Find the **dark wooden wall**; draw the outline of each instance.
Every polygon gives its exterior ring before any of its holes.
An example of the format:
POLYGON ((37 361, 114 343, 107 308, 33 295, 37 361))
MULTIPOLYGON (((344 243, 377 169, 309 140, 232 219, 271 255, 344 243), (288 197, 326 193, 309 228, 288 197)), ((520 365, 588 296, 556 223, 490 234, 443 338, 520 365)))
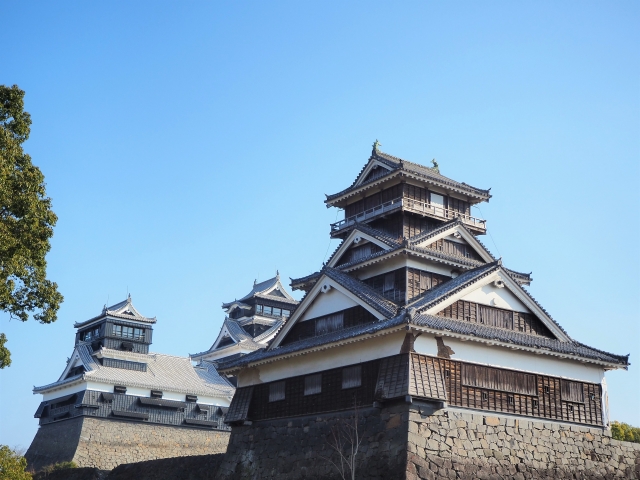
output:
POLYGON ((483 261, 482 257, 470 246, 466 244, 459 243, 444 239, 440 239, 426 247, 429 248, 440 251, 447 254, 471 259, 479 261, 483 261))
POLYGON ((438 358, 439 367, 443 373, 449 403, 456 406, 566 421, 587 424, 602 425, 601 385, 584 382, 573 382, 550 376, 526 374, 512 370, 483 367, 484 372, 477 372, 485 377, 474 381, 479 385, 469 385, 468 373, 463 372, 469 365, 459 361, 438 358), (571 389, 575 396, 563 395, 563 384, 566 392, 571 389), (535 390, 532 390, 531 377, 535 378, 535 390), (511 384, 500 383, 510 378, 511 384), (487 387, 482 387, 483 382, 487 382, 487 387), (502 380, 498 378, 498 374, 502 374, 502 380), (575 401, 580 397, 585 401, 575 401))
POLYGON ((404 303, 406 298, 406 268, 401 268, 363 280, 361 281, 369 286, 381 295, 390 300, 399 303, 404 303), (394 289, 386 291, 384 289, 386 275, 394 275, 394 289))
POLYGON ((413 268, 407 268, 407 301, 410 302, 423 294, 427 291, 451 279, 452 278, 446 276, 413 268))
POLYGON ((269 383, 253 386, 253 393, 247 417, 252 420, 258 420, 311 414, 316 413, 352 409, 357 405, 371 406, 374 400, 374 394, 378 373, 379 360, 361 363, 362 382, 360 387, 342 389, 342 368, 327 370, 320 372, 322 376, 321 382, 322 388, 322 393, 304 396, 305 375, 287 378, 285 382, 285 399, 269 403, 269 383))
POLYGON ((603 425, 601 392, 600 384, 567 380, 546 375, 533 374, 509 369, 482 366, 459 361, 412 353, 406 353, 360 364, 362 368, 362 383, 360 387, 349 389, 342 389, 342 370, 350 365, 322 372, 322 393, 304 396, 304 375, 285 379, 285 399, 269 403, 269 383, 240 388, 236 393, 229 414, 233 414, 243 403, 244 413, 249 404, 247 419, 256 420, 312 414, 353 408, 355 403, 368 406, 376 399, 380 401, 394 397, 403 398, 406 392, 418 398, 435 398, 444 399, 446 390, 446 401, 452 406, 592 425, 603 425))
POLYGON ((482 305, 472 302, 459 300, 438 313, 437 315, 455 319, 468 321, 474 323, 482 323, 486 325, 518 331, 525 333, 553 338, 553 336, 542 322, 532 314, 512 311, 489 306, 482 305))
MULTIPOLYGON (((318 319, 313 319, 300 322, 293 326, 281 343, 283 345, 289 344, 298 341, 315 336, 316 334, 316 323, 318 319)), ((343 322, 344 328, 348 328, 363 324, 376 322, 377 318, 361 306, 357 306, 342 311, 343 315, 343 322)))
MULTIPOLYGON (((408 184, 397 184, 350 204, 345 207, 345 218, 348 218, 389 201, 402 197, 413 200, 425 203, 429 203, 429 190, 420 187, 408 184)), ((464 201, 443 194, 445 207, 461 214, 470 215, 470 204, 464 201)))

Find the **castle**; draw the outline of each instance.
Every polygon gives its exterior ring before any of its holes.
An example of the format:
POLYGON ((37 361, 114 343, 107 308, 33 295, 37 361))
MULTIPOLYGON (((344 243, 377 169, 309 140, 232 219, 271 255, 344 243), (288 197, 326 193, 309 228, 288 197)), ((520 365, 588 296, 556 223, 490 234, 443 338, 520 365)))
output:
MULTIPOLYGON (((605 352, 574 340, 524 288, 532 281, 530 275, 510 270, 477 239, 486 232, 485 221, 471 216, 471 206, 490 199, 490 192, 442 176, 438 168, 419 165, 381 152, 376 143, 366 164, 349 187, 326 198, 326 206, 344 209, 344 219, 331 225, 330 236, 343 240, 326 264, 315 274, 291 280, 292 287, 306 292, 300 304, 267 348, 223 363, 218 367, 221 374, 237 376, 237 389, 225 420, 234 427, 220 478, 270 478, 266 472, 278 471, 291 478, 326 477, 357 468, 363 478, 486 478, 504 468, 499 479, 527 471, 534 479, 562 469, 585 469, 585 457, 596 461, 603 430, 608 424, 606 370, 628 368, 628 357, 605 352), (575 453, 559 459, 549 453, 554 450, 571 451, 575 453), (525 442, 537 446, 528 451, 525 442), (590 445, 584 446, 583 431, 590 445)), ((633 467, 633 456, 618 455, 631 465, 615 463, 622 470, 633 467)))
MULTIPOLYGON (((326 198, 326 205, 344 210, 344 218, 330 226, 330 235, 342 242, 318 272, 291 280, 292 289, 305 292, 299 303, 287 293, 278 276, 255 285, 243 298, 222 304, 226 316, 219 334, 209 349, 181 359, 148 353, 154 319, 143 318, 128 300, 79 325, 73 356, 58 382, 33 390, 45 396, 37 414, 42 425, 27 455, 30 464, 55 457, 52 439, 66 435, 77 459, 87 454, 85 430, 93 435, 115 422, 136 426, 122 435, 139 435, 133 461, 126 453, 110 462, 137 461, 151 456, 179 456, 226 451, 219 478, 332 478, 357 470, 360 478, 535 478, 572 476, 577 470, 595 479, 607 474, 628 475, 640 457, 640 448, 618 446, 608 437, 606 370, 628 368, 628 357, 605 352, 574 340, 524 288, 532 282, 530 274, 510 270, 478 240, 486 231, 485 221, 471 215, 471 206, 490 199, 490 192, 442 176, 437 165, 423 166, 380 152, 377 141, 367 162, 349 187, 326 198), (166 437, 186 446, 160 454, 153 435, 140 439, 141 428, 171 428, 166 437), (149 369, 159 373, 145 383, 149 369)), ((103 436, 108 444, 112 431, 103 436)))

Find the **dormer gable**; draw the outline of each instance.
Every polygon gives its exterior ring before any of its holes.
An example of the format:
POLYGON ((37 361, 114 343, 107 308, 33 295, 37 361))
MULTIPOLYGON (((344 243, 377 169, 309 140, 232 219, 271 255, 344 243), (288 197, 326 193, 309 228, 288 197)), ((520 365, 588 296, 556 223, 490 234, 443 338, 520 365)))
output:
POLYGON ((326 264, 333 268, 359 259, 363 259, 377 252, 389 250, 395 246, 399 245, 389 239, 385 239, 381 235, 377 235, 373 229, 362 226, 361 228, 356 227, 341 244, 326 264))
POLYGON ((339 314, 354 308, 362 309, 371 321, 379 321, 393 317, 397 312, 397 307, 365 284, 337 270, 330 268, 325 268, 321 276, 302 301, 290 319, 275 338, 269 349, 277 348, 285 339, 289 333, 295 329, 297 325, 319 319, 326 319, 330 324, 333 320, 339 323, 340 319, 330 319, 331 315, 339 314))
POLYGON ((454 255, 469 258, 487 263, 493 262, 496 260, 488 250, 465 226, 461 220, 456 219, 447 223, 436 229, 414 236, 409 239, 409 244, 416 247, 435 250, 454 255))
POLYGON ((371 158, 360 174, 355 181, 353 186, 356 187, 368 182, 382 177, 392 172, 393 170, 392 168, 378 160, 374 158, 371 158))
POLYGON ((483 314, 477 312, 484 312, 485 317, 494 326, 539 335, 549 336, 563 342, 572 340, 566 333, 549 315, 519 284, 502 266, 498 261, 467 272, 435 288, 418 300, 408 305, 407 309, 416 313, 432 315, 443 315, 461 320, 481 323, 483 314), (518 314, 523 314, 522 319, 518 314))

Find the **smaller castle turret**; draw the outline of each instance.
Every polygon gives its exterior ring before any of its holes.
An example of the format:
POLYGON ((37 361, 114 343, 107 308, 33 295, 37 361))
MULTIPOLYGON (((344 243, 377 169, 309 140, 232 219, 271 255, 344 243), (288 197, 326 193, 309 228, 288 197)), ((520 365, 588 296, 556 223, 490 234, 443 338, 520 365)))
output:
POLYGON ((149 346, 152 342, 152 327, 156 322, 156 318, 145 317, 139 313, 133 305, 130 294, 127 299, 110 307, 104 306, 101 314, 86 321, 73 324, 77 329, 75 345, 84 344, 90 345, 94 352, 103 347, 110 349, 127 351, 146 354, 149 350, 149 346))

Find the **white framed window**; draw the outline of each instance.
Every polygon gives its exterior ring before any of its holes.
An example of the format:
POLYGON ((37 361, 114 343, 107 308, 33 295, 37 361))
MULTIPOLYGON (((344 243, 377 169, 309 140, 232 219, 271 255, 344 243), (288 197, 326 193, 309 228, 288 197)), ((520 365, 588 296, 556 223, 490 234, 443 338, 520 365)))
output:
POLYGON ((361 378, 361 365, 356 365, 356 366, 344 368, 342 371, 342 389, 354 388, 361 386, 362 381, 361 378))
POLYGON ((315 374, 313 375, 309 375, 305 377, 305 385, 304 396, 312 395, 321 393, 322 389, 322 374, 315 374))
POLYGON ((269 385, 269 402, 273 402, 285 399, 285 381, 279 381, 269 385))
POLYGON ((432 206, 441 207, 439 208, 444 208, 444 196, 434 193, 430 193, 430 202, 432 206))

